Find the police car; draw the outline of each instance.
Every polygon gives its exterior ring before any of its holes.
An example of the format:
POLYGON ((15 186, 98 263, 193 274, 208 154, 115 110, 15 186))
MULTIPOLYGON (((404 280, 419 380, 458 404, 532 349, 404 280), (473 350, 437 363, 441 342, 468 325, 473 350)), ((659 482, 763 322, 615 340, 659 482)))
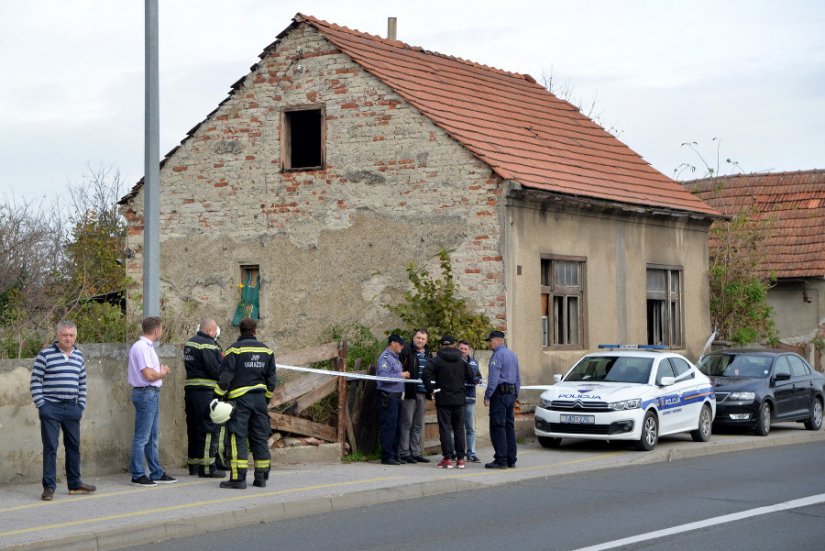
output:
POLYGON ((542 447, 557 447, 563 438, 635 441, 637 449, 648 451, 655 447, 660 436, 689 431, 694 441, 703 442, 709 440, 716 409, 715 394, 709 378, 682 356, 673 352, 658 351, 653 347, 630 347, 615 345, 600 345, 601 351, 586 355, 571 368, 563 378, 557 375, 557 382, 541 394, 535 413, 535 434, 542 447))

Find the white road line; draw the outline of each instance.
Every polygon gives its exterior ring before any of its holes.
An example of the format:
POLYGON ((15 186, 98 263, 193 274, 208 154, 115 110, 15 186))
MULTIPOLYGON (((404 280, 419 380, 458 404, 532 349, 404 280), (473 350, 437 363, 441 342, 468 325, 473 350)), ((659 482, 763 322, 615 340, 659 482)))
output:
POLYGON ((744 519, 817 504, 825 502, 825 493, 811 496, 730 514, 655 531, 578 549, 574 551, 597 551, 610 549, 660 538, 717 525, 734 522, 744 519))

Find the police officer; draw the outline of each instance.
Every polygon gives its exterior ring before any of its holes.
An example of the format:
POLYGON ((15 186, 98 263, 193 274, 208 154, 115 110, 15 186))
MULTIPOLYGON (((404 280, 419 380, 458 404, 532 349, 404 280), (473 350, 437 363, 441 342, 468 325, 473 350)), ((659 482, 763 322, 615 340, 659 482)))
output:
POLYGON ((505 333, 495 330, 486 338, 494 352, 489 362, 488 382, 484 397, 484 404, 489 407, 490 438, 494 448, 494 461, 484 465, 490 469, 503 469, 515 467, 517 450, 514 423, 514 406, 520 390, 520 376, 517 356, 505 346, 505 333))
POLYGON ((256 338, 257 322, 250 318, 244 318, 239 322, 240 338, 227 349, 220 367, 218 386, 215 392, 220 398, 229 399, 235 407, 230 420, 226 423, 227 433, 226 447, 230 469, 230 480, 219 483, 221 488, 245 489, 248 460, 247 437, 254 457, 254 487, 265 487, 268 479, 271 458, 268 442, 270 431, 270 423, 268 411, 268 401, 276 387, 276 365, 273 351, 256 338))
POLYGON ((401 427, 400 423, 401 403, 404 386, 402 380, 410 378, 410 372, 404 371, 399 359, 399 355, 405 344, 402 338, 397 334, 393 334, 388 337, 388 343, 387 347, 378 358, 376 375, 380 377, 398 378, 399 382, 383 381, 378 381, 376 385, 378 397, 380 430, 379 439, 381 446, 381 463, 387 465, 400 465, 399 450, 401 427))
POLYGON ((226 475, 217 468, 224 466, 222 461, 216 462, 221 435, 222 427, 211 422, 209 415, 209 405, 216 389, 223 352, 216 340, 220 333, 217 323, 212 318, 203 318, 200 323, 197 333, 184 344, 183 353, 186 372, 185 393, 185 407, 188 442, 188 463, 190 475, 197 475, 202 478, 222 478, 226 475))

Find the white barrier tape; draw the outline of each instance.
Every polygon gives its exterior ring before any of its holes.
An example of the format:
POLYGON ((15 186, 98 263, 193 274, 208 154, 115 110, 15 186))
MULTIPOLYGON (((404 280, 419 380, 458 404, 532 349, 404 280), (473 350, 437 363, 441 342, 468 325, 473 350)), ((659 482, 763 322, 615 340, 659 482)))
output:
POLYGON ((390 382, 417 383, 424 383, 419 379, 407 379, 369 375, 348 372, 344 372, 304 367, 291 366, 280 364, 276 364, 277 369, 283 369, 292 371, 307 372, 333 376, 344 377, 350 379, 368 380, 390 382))

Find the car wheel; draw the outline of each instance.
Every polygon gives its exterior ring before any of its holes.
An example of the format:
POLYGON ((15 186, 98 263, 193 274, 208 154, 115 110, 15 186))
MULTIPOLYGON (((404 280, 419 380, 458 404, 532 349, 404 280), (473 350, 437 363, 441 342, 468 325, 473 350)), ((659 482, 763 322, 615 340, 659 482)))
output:
POLYGON ((804 423, 807 430, 817 431, 821 429, 823 422, 823 406, 822 401, 818 398, 814 398, 809 419, 804 423))
POLYGON ((764 402, 760 407, 758 414, 757 423, 754 432, 757 435, 762 436, 766 436, 769 434, 771 425, 771 419, 772 413, 770 404, 764 402))
POLYGON ((545 448, 557 448, 560 446, 561 440, 560 438, 543 437, 539 436, 538 440, 541 446, 545 448))
POLYGON ((696 442, 707 442, 710 438, 712 430, 712 426, 711 411, 709 405, 704 405, 700 413, 697 430, 691 431, 692 440, 696 442))
POLYGON ((642 433, 640 439, 636 445, 637 449, 641 451, 649 451, 654 449, 658 440, 658 421, 654 411, 648 411, 643 418, 642 427, 642 433))

